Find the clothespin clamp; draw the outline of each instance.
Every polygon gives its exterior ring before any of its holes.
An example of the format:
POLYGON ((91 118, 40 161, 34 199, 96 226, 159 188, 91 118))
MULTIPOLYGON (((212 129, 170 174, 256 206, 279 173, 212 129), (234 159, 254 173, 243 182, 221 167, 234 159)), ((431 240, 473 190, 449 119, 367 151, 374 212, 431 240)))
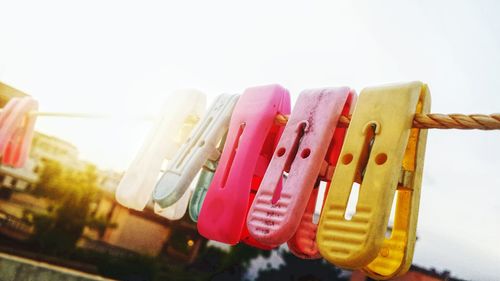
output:
MULTIPOLYGON (((191 199, 189 203, 189 214, 191 219, 195 222, 197 222, 205 197, 218 165, 218 162, 220 158, 220 153, 218 159, 208 159, 203 166, 201 171, 195 188, 192 195, 191 199)), ((226 133, 220 142, 217 148, 218 151, 222 151, 226 140, 227 135, 227 131, 226 133)))
POLYGON ((253 246, 270 250, 271 247, 257 242, 249 235, 246 226, 246 219, 249 208, 272 156, 276 145, 283 130, 282 126, 276 123, 275 119, 278 114, 290 114, 290 99, 288 91, 279 85, 248 88, 239 99, 233 112, 226 141, 223 152, 213 179, 207 193, 198 218, 198 229, 200 234, 209 239, 233 245, 241 241, 253 246))
POLYGON ((298 231, 305 231, 312 232, 312 237, 308 239, 302 239, 296 246, 305 250, 314 244, 315 232, 310 229, 298 230, 302 218, 310 220, 306 226, 311 225, 316 228, 312 221, 312 215, 307 218, 303 216, 314 188, 320 180, 328 180, 328 172, 332 173, 343 142, 334 143, 339 137, 343 137, 345 130, 336 130, 339 117, 344 113, 348 113, 355 97, 356 93, 348 88, 330 88, 309 90, 303 91, 299 97, 287 124, 249 212, 247 223, 250 234, 257 240, 265 244, 276 246, 286 242, 298 231), (288 175, 281 185, 284 173, 288 175), (321 175, 323 166, 323 178, 321 175))
POLYGON ((143 210, 149 201, 161 170, 162 165, 165 160, 171 159, 179 148, 186 140, 190 132, 201 117, 204 111, 206 102, 206 98, 204 94, 195 90, 181 90, 171 94, 162 111, 162 116, 152 130, 135 158, 122 178, 120 183, 117 188, 115 196, 117 201, 124 206, 138 210, 143 210))
POLYGON ((336 168, 320 220, 317 237, 317 242, 322 256, 333 264, 352 269, 362 269, 371 277, 377 279, 391 279, 406 272, 411 264, 416 236, 416 230, 422 173, 427 131, 411 127, 415 113, 428 113, 430 109, 430 95, 427 86, 420 82, 407 83, 363 89, 351 120, 341 154, 340 163, 336 168), (346 209, 352 186, 355 181, 360 183, 359 195, 355 213, 351 219, 346 219, 346 209), (395 193, 397 197, 394 226, 390 238, 385 238, 393 200, 395 193))
POLYGON ((28 114, 31 112, 38 110, 38 102, 30 97, 24 97, 20 98, 16 97, 9 100, 9 101, 0 114, 0 151, 2 158, 2 163, 16 168, 22 167, 28 158, 31 145, 33 139, 36 116, 28 114))
MULTIPOLYGON (((287 243, 289 249, 297 257, 305 259, 317 259, 321 258, 316 240, 317 229, 325 197, 328 192, 331 181, 342 147, 347 129, 345 126, 341 126, 338 122, 323 163, 319 172, 315 187, 312 192, 305 211, 300 221, 299 227, 293 236, 287 243)), ((352 90, 344 107, 341 114, 343 116, 351 115, 355 107, 357 96, 353 90, 352 90)))
POLYGON ((155 203, 154 206, 154 210, 156 214, 168 219, 172 221, 179 220, 184 216, 187 210, 190 199, 194 189, 190 187, 182 196, 176 203, 165 208, 162 208, 159 204, 155 203))
POLYGON ((238 99, 238 95, 232 95, 224 94, 217 97, 209 110, 193 131, 188 139, 176 153, 165 172, 157 183, 153 195, 153 199, 159 207, 164 208, 171 206, 187 193, 187 191, 193 180, 208 160, 216 161, 219 157, 221 153, 218 146, 224 136, 227 132, 232 112, 238 99))

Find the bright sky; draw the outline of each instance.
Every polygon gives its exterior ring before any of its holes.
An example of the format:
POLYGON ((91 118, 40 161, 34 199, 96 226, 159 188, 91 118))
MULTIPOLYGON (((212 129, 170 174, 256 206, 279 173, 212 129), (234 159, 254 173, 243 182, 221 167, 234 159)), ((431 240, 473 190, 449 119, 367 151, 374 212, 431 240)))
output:
MULTIPOLYGON (((180 88, 199 88, 211 98, 222 92, 237 93, 250 86, 269 83, 279 83, 288 88, 295 98, 303 88, 349 85, 360 91, 363 87, 391 82, 420 80, 429 84, 433 99, 433 113, 491 113, 500 111, 500 1, 329 1, 320 2, 270 1, 198 1, 138 1, 134 3, 126 1, 0 1, 0 80, 24 91, 38 99, 43 111, 67 111, 107 113, 115 115, 148 115, 156 113, 171 91, 180 88)), ((500 132, 454 131, 432 130, 429 135, 417 243, 414 262, 420 265, 450 270, 461 278, 492 280, 500 276, 500 179, 496 177, 500 166, 500 132)), ((102 121, 44 118, 37 123, 38 130, 66 139, 78 146, 82 157, 105 167, 124 170, 138 149, 151 123, 126 119, 102 121)))

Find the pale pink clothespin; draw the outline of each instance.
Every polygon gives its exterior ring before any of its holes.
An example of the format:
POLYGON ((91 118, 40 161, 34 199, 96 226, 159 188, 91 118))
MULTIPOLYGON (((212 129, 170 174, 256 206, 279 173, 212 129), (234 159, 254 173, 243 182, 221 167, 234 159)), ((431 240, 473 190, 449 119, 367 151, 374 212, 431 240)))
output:
MULTIPOLYGON (((336 130, 339 118, 344 113, 348 112, 355 94, 349 87, 306 90, 302 92, 298 99, 271 161, 261 183, 248 215, 247 222, 250 235, 261 243, 276 246, 289 241, 301 227, 301 222, 314 189, 319 181, 329 181, 337 160, 345 130, 336 130)), ((306 252, 301 257, 309 255, 308 249, 314 244, 316 227, 313 223, 312 214, 305 218, 309 220, 310 225, 304 229, 308 234, 300 239, 293 249, 298 249, 293 253, 306 252)))
POLYGON ((25 97, 19 98, 15 97, 9 101, 0 114, 0 154, 2 157, 2 164, 11 166, 17 168, 22 167, 28 158, 34 133, 34 128, 36 119, 35 115, 30 114, 30 112, 38 110, 38 102, 30 97, 25 97))

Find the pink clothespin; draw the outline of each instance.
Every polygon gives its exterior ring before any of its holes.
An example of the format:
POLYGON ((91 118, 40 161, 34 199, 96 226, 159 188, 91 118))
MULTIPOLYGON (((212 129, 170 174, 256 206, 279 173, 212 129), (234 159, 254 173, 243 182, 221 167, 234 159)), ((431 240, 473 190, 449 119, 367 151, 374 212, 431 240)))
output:
POLYGON ((246 220, 248 209, 259 186, 273 153, 276 144, 283 130, 282 126, 274 122, 277 114, 290 114, 290 99, 288 91, 279 85, 269 85, 267 86, 255 87, 247 89, 237 102, 231 119, 227 138, 219 164, 207 193, 198 218, 198 229, 201 235, 209 239, 233 245, 241 241, 253 246, 266 249, 272 248, 267 245, 259 243, 249 236, 246 227, 246 220))
POLYGON ((24 97, 11 99, 3 109, 0 115, 0 152, 2 156, 2 164, 11 166, 17 168, 22 167, 28 158, 34 132, 36 116, 28 114, 32 111, 38 110, 38 102, 30 97, 24 97))
POLYGON ((303 230, 307 231, 311 237, 305 236, 308 242, 298 241, 299 246, 308 246, 309 240, 314 241, 315 235, 313 228, 317 228, 312 221, 312 215, 306 216, 304 214, 314 188, 319 181, 326 181, 330 179, 340 151, 345 130, 337 130, 337 124, 340 116, 349 112, 355 93, 347 87, 306 90, 301 93, 286 126, 248 215, 247 223, 250 234, 258 241, 265 244, 277 246, 290 240, 295 233, 302 237, 298 230, 302 218, 311 222, 303 230), (281 182, 285 175, 285 181, 281 182))

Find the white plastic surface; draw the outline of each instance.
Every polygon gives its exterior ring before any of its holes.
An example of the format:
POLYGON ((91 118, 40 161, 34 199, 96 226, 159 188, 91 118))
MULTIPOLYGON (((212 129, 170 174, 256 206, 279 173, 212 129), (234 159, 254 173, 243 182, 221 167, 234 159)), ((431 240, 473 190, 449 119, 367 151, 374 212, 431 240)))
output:
POLYGON ((186 141, 187 137, 194 126, 194 122, 200 119, 203 114, 206 103, 206 96, 201 92, 194 90, 180 90, 171 94, 165 104, 161 113, 161 117, 153 128, 133 161, 124 175, 115 193, 116 199, 119 203, 127 207, 138 210, 143 210, 149 201, 159 175, 162 163, 166 159, 170 159, 180 146, 186 141))
POLYGON ((185 196, 184 195, 193 181, 193 180, 208 159, 216 160, 219 155, 217 148, 219 143, 227 132, 232 113, 239 96, 237 95, 222 94, 218 96, 201 122, 199 122, 186 143, 177 152, 163 175, 157 183, 153 196, 154 201, 163 208, 169 207, 185 196))

